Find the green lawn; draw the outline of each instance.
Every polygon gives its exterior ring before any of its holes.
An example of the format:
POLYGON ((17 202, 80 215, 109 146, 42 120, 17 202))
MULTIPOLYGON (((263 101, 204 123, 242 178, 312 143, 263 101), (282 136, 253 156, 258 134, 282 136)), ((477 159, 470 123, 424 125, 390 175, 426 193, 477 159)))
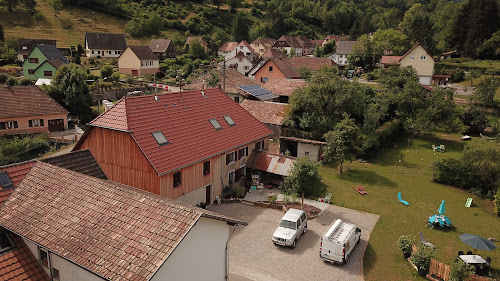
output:
MULTIPOLYGON (((431 166, 436 160, 447 157, 459 157, 465 143, 460 141, 458 135, 440 135, 440 137, 422 137, 413 140, 408 148, 408 138, 401 139, 397 145, 382 149, 375 158, 365 163, 356 162, 346 165, 344 174, 340 175, 338 169, 324 165, 320 169, 324 182, 328 187, 328 191, 333 192, 333 204, 380 215, 380 218, 371 236, 364 258, 364 274, 366 280, 401 280, 418 279, 416 272, 404 259, 396 243, 399 236, 405 234, 417 235, 421 230, 425 237, 437 247, 437 259, 451 265, 459 250, 473 250, 461 242, 458 236, 463 233, 479 234, 486 238, 490 236, 500 238, 500 218, 493 215, 493 203, 489 200, 483 200, 462 190, 433 183, 431 166), (428 217, 436 213, 442 199, 446 199, 446 214, 450 217, 454 228, 449 230, 437 230, 426 227, 428 217), (433 154, 431 144, 446 146, 446 152, 433 154), (411 204, 408 208, 397 201, 397 194, 401 190, 402 197, 411 204), (356 192, 356 185, 364 185, 368 195, 362 196, 356 192), (464 206, 468 196, 474 197, 474 204, 471 209, 464 206), (399 162, 402 154, 403 162, 399 162)), ((492 257, 492 266, 496 274, 500 273, 500 249, 491 252, 477 251, 479 255, 492 257)))

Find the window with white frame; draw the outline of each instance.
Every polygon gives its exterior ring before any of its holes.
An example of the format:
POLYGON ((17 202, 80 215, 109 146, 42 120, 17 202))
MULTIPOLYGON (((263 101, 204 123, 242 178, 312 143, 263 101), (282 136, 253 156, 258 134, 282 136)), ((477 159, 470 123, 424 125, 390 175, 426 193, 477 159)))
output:
POLYGON ((234 151, 229 153, 226 156, 226 165, 227 165, 231 164, 235 162, 235 153, 234 151))
POLYGON ((414 60, 415 58, 415 56, 414 55, 410 55, 410 60, 414 60))
POLYGON ((425 55, 421 55, 421 60, 425 60, 426 58, 426 56, 425 55))

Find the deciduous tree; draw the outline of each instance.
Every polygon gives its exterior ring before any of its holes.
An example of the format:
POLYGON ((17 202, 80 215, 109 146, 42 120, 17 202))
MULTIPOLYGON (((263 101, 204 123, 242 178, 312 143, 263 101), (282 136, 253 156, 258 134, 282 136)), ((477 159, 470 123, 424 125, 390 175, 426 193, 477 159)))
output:
POLYGON ((320 163, 314 163, 310 161, 308 157, 300 157, 295 159, 293 166, 289 173, 289 176, 286 177, 284 181, 284 187, 302 195, 302 206, 303 204, 303 200, 305 195, 316 193, 321 189, 321 180, 322 178, 318 170, 320 163))
POLYGON ((339 172, 343 174, 343 165, 344 161, 353 161, 358 154, 361 143, 359 131, 354 120, 350 118, 346 113, 344 119, 335 126, 335 129, 325 134, 325 138, 327 142, 327 147, 324 156, 325 161, 337 163, 339 164, 339 172))

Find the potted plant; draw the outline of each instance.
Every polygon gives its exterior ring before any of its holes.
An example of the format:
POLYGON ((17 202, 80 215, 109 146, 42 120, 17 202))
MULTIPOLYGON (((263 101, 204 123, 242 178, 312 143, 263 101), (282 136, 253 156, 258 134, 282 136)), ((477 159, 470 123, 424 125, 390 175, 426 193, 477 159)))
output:
POLYGON ((450 271, 450 279, 448 280, 455 281, 465 281, 469 279, 470 275, 474 274, 474 267, 471 265, 467 264, 460 259, 458 259, 456 263, 453 264, 450 271))
POLYGON ((425 277, 429 270, 430 262, 431 258, 435 255, 435 249, 419 243, 418 248, 419 248, 417 252, 412 255, 410 259, 413 264, 418 268, 418 272, 419 276, 424 277, 425 277))
POLYGON ((404 258, 406 259, 411 256, 411 249, 413 242, 414 238, 409 235, 401 235, 398 240, 398 245, 401 250, 402 250, 404 258))

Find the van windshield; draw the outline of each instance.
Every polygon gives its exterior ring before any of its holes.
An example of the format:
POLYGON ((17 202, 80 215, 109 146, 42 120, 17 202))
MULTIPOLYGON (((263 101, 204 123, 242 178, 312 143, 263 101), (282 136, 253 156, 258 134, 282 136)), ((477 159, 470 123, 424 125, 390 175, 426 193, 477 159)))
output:
POLYGON ((291 229, 296 230, 296 222, 284 220, 281 220, 279 226, 284 228, 288 228, 291 229))

